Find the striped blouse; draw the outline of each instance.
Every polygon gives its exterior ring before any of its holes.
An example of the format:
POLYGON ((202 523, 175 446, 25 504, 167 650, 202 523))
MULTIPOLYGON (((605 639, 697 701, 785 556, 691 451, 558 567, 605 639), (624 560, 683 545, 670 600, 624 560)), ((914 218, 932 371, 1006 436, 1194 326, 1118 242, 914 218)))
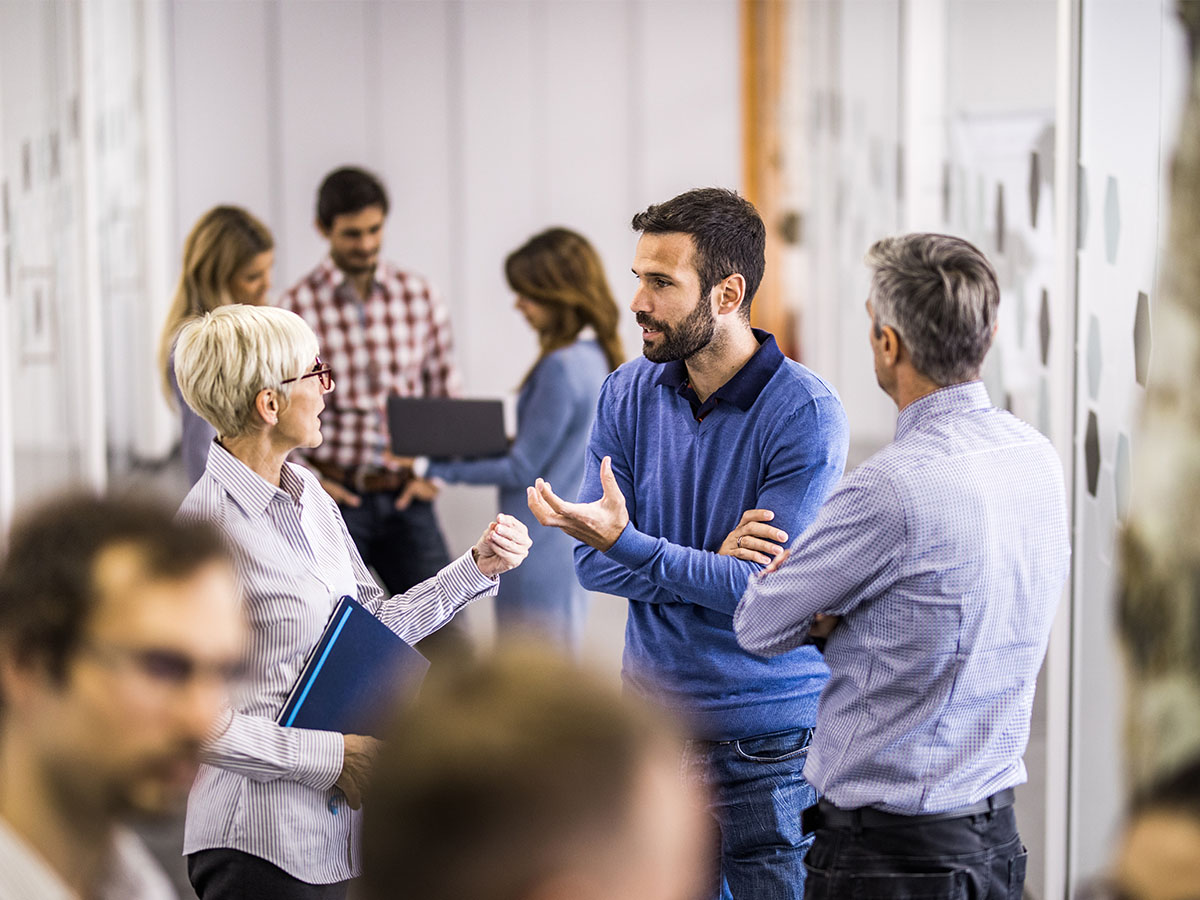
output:
POLYGON ((361 810, 350 810, 343 795, 333 787, 342 769, 343 740, 339 733, 281 727, 274 721, 340 596, 352 595, 404 640, 412 644, 444 624, 465 604, 478 596, 495 593, 498 580, 481 575, 469 552, 406 593, 387 599, 364 566, 335 504, 309 472, 296 465, 284 464, 279 487, 271 485, 214 441, 205 473, 181 504, 180 516, 214 521, 231 541, 242 585, 249 630, 246 679, 206 747, 202 766, 189 796, 183 853, 216 848, 236 849, 267 860, 302 881, 318 884, 339 882, 360 875, 361 810))

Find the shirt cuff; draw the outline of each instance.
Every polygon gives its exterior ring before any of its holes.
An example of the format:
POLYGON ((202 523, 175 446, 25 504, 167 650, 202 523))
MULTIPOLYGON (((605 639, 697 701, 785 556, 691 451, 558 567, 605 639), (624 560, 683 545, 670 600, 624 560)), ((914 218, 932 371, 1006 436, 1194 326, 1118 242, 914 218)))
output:
POLYGON ((437 577, 446 595, 456 601, 464 601, 495 592, 499 584, 499 577, 491 578, 484 575, 479 569, 470 550, 438 572, 437 577))
POLYGON ((344 741, 342 735, 336 732, 288 728, 295 736, 296 744, 297 764, 291 775, 292 780, 318 790, 326 790, 332 787, 340 776, 343 768, 344 741))
POLYGON ((605 553, 609 559, 631 570, 636 571, 649 563, 658 549, 658 540, 637 530, 630 521, 625 527, 618 539, 605 553))
POLYGON ((430 458, 426 456, 419 456, 413 459, 411 469, 416 478, 425 478, 429 470, 430 464, 430 458))

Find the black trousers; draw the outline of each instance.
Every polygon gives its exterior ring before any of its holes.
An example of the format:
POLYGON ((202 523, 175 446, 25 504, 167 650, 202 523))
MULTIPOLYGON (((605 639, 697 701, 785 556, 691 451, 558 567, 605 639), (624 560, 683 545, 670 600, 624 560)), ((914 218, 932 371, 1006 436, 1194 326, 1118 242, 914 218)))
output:
POLYGON ((1022 900, 1027 854, 1018 834, 1012 806, 963 818, 926 822, 912 822, 880 827, 823 827, 818 813, 816 837, 806 859, 805 900, 917 900, 1022 900))
POLYGON ((349 881, 323 885, 314 885, 303 882, 267 861, 244 852, 230 849, 210 849, 191 854, 187 856, 188 876, 199 900, 346 900, 349 881))

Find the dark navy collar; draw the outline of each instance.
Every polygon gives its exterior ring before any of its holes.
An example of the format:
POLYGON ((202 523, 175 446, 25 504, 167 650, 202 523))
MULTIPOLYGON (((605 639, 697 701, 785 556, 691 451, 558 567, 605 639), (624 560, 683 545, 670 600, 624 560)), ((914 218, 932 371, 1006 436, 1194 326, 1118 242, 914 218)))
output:
POLYGON ((744 411, 749 410, 782 363, 785 357, 779 349, 773 335, 756 327, 752 331, 760 346, 757 352, 725 383, 721 386, 702 404, 688 382, 688 375, 685 363, 681 360, 662 364, 660 373, 655 383, 670 387, 690 401, 697 418, 702 418, 719 402, 731 403, 744 411))

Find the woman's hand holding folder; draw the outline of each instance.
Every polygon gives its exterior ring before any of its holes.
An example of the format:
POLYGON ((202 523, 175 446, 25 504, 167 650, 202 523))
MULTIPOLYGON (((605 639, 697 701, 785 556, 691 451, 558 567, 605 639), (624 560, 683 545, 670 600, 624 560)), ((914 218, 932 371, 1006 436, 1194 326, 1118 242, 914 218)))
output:
POLYGON ((351 809, 359 809, 362 804, 362 794, 369 778, 371 768, 378 753, 381 742, 373 737, 348 734, 343 736, 344 748, 342 771, 334 786, 342 791, 351 809))

